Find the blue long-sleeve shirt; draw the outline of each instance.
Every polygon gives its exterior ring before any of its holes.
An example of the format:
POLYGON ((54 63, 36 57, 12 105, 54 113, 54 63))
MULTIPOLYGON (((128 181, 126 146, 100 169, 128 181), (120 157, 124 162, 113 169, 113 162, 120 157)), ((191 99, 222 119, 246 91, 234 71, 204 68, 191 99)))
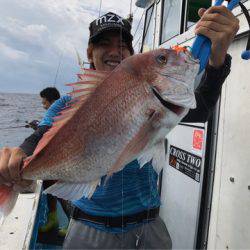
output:
POLYGON ((54 102, 49 108, 46 112, 44 117, 40 123, 38 125, 39 127, 44 126, 52 126, 53 121, 53 117, 57 116, 62 109, 66 107, 67 103, 71 100, 71 96, 66 95, 64 96, 63 96, 59 99, 54 102))

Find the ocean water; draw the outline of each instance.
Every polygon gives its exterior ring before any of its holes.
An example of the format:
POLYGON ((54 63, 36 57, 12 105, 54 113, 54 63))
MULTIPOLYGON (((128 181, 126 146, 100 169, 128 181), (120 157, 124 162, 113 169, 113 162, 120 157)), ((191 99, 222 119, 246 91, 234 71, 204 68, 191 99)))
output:
POLYGON ((46 111, 42 108, 41 99, 39 95, 31 94, 26 94, 4 93, 0 93, 0 148, 7 146, 11 147, 15 146, 19 146, 23 141, 23 140, 34 132, 34 130, 30 128, 25 128, 25 121, 41 120, 45 112, 46 111))
MULTIPOLYGON (((26 121, 38 120, 40 121, 43 117, 45 111, 42 107, 40 95, 30 94, 22 94, 4 93, 0 93, 0 149, 5 146, 13 147, 14 146, 19 146, 23 141, 23 140, 34 132, 34 130, 30 128, 25 128, 26 121)), ((56 245, 41 244, 37 242, 38 226, 43 225, 46 221, 48 209, 47 204, 46 196, 42 195, 40 201, 38 211, 39 217, 37 217, 35 229, 32 236, 32 244, 35 244, 35 249, 61 249, 61 246, 56 245)), ((62 227, 66 227, 68 224, 68 220, 61 207, 60 203, 57 203, 57 211, 59 219, 59 225, 62 227)))

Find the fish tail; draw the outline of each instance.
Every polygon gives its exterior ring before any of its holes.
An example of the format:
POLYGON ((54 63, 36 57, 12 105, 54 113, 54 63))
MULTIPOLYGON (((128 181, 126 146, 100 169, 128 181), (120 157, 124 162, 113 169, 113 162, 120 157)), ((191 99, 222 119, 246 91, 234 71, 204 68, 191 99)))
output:
POLYGON ((2 224, 4 220, 7 216, 12 210, 17 200, 17 199, 19 192, 14 191, 13 186, 11 187, 9 187, 5 185, 0 185, 0 224, 2 224))

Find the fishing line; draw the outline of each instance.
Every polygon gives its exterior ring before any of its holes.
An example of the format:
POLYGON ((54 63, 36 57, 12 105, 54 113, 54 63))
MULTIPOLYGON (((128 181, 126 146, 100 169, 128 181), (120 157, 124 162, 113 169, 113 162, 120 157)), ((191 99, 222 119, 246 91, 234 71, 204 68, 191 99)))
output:
MULTIPOLYGON (((148 183, 150 191, 149 192, 149 197, 147 210, 147 214, 146 221, 142 226, 141 233, 138 235, 136 235, 137 238, 136 243, 136 247, 140 247, 139 246, 140 237, 143 235, 145 224, 146 222, 146 227, 145 234, 143 238, 143 242, 142 243, 145 249, 146 236, 147 238, 149 227, 149 214, 151 201, 152 197, 152 193, 151 176, 150 166, 149 165, 148 172, 148 183)), ((155 16, 156 14, 156 0, 155 0, 153 5, 153 9, 150 15, 149 21, 145 30, 145 32, 143 35, 142 41, 142 45, 141 46, 143 46, 144 40, 148 31, 150 24, 150 22, 154 12, 155 10, 155 16)), ((153 168, 153 157, 151 161, 151 165, 153 168)), ((156 21, 154 20, 155 21, 155 25, 156 25, 156 21)), ((145 166, 146 165, 142 166, 145 167, 145 166)), ((141 48, 142 51, 142 47, 141 48)), ((145 10, 144 11, 145 13, 145 10)))
MULTIPOLYGON (((123 249, 124 235, 124 177, 123 173, 124 171, 122 170, 122 195, 121 193, 122 197, 122 234, 121 249, 123 249)), ((122 49, 123 51, 122 42, 122 27, 120 27, 120 63, 122 60, 122 51, 123 53, 122 49)))
MULTIPOLYGON (((152 190, 151 181, 152 177, 150 169, 151 167, 153 168, 152 164, 153 160, 153 157, 152 159, 149 163, 152 165, 150 166, 148 166, 148 183, 150 191, 149 192, 149 196, 147 209, 147 213, 146 222, 143 222, 141 231, 139 235, 137 233, 136 236, 136 248, 139 247, 140 239, 144 232, 145 230, 145 236, 144 234, 142 245, 143 243, 143 248, 145 248, 145 242, 147 238, 149 227, 149 217, 150 205, 152 197, 152 190), (146 225, 146 230, 145 227, 145 223, 146 225)), ((147 163, 141 168, 145 168, 147 163)))
MULTIPOLYGON (((152 190, 151 181, 152 177, 151 174, 152 174, 150 170, 150 166, 148 172, 148 178, 150 191, 148 207, 147 210, 146 227, 144 239, 144 247, 145 245, 145 241, 147 237, 148 233, 149 225, 149 215, 150 207, 152 196, 152 190)), ((151 161, 152 167, 153 169, 153 157, 151 161)), ((143 225, 144 227, 144 224, 143 225)))
POLYGON ((57 86, 56 85, 58 75, 62 60, 63 54, 63 52, 61 52, 59 59, 58 67, 57 68, 55 77, 53 87, 57 86))

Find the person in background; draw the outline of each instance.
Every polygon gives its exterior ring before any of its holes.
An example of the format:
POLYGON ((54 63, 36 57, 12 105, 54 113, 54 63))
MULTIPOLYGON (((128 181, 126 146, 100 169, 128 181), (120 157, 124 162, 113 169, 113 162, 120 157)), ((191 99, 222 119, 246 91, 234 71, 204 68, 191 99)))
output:
MULTIPOLYGON (((141 169, 136 159, 128 164, 120 171, 114 174, 105 185, 100 185, 90 199, 83 198, 73 202, 75 207, 64 243, 64 249, 118 249, 122 248, 129 249, 171 249, 172 245, 170 236, 164 222, 159 216, 160 199, 157 187, 157 181, 158 177, 150 162, 146 163, 141 169)), ((239 28, 239 21, 225 7, 220 6, 198 11, 202 19, 197 24, 196 33, 205 35, 212 40, 212 54, 208 65, 203 76, 199 87, 196 92, 197 109, 193 110, 184 118, 184 122, 203 122, 207 121, 219 97, 222 85, 230 71, 231 58, 227 53, 228 48, 239 28)), ((114 13, 108 13, 93 21, 90 25, 90 32, 89 43, 87 52, 89 61, 94 69, 112 71, 124 59, 133 55, 131 27, 127 20, 114 13)), ((18 148, 4 148, 0 162, 1 167, 0 174, 5 182, 12 181, 15 177, 21 179, 17 168, 24 157, 31 155, 42 136, 50 127, 44 127, 39 130, 39 134, 33 135, 18 148), (5 161, 8 155, 15 159, 15 164, 11 163, 11 169, 5 161), (7 168, 12 177, 6 175, 7 168)))
POLYGON ((54 87, 48 87, 44 89, 40 92, 40 96, 42 100, 42 104, 44 109, 47 110, 48 110, 51 105, 57 100, 60 98, 60 94, 58 90, 54 87))
MULTIPOLYGON (((46 224, 42 226, 39 228, 39 232, 44 233, 48 233, 52 231, 53 230, 57 231, 59 226, 59 223, 57 215, 57 198, 53 197, 54 196, 47 194, 49 195, 46 195, 47 199, 48 211, 47 220, 46 224)), ((47 87, 40 92, 40 96, 42 101, 43 109, 48 110, 54 102, 60 98, 60 94, 58 90, 54 87, 47 87)), ((45 189, 54 184, 54 181, 44 181, 43 184, 43 188, 45 189)), ((45 116, 51 116, 51 112, 46 112, 45 116)), ((37 127, 42 126, 38 122, 37 127)))
MULTIPOLYGON (((54 102, 55 101, 60 98, 60 94, 58 90, 54 87, 48 87, 44 89, 40 92, 40 98, 41 96, 43 108, 47 110, 54 102)), ((30 122, 29 121, 25 121, 26 125, 25 124, 25 128, 31 128, 34 130, 36 130, 38 128, 39 122, 38 120, 34 120, 30 122)))
MULTIPOLYGON (((71 97, 66 95, 61 97, 57 89, 55 88, 47 88, 40 92, 42 100, 43 107, 47 110, 42 120, 38 125, 39 130, 37 131, 39 135, 40 128, 46 128, 52 126, 53 121, 53 117, 55 117, 66 105, 71 99, 71 97)), ((57 200, 59 200, 66 215, 69 217, 70 209, 71 209, 70 204, 66 201, 57 198, 47 193, 48 213, 47 220, 46 224, 40 227, 39 230, 40 233, 49 233, 52 231, 57 232, 59 236, 64 237, 67 231, 67 227, 59 228, 59 220, 57 214, 57 200)), ((43 181, 43 188, 45 189, 54 184, 54 181, 43 181)), ((24 142, 26 145, 26 140, 30 140, 27 138, 24 142)))

